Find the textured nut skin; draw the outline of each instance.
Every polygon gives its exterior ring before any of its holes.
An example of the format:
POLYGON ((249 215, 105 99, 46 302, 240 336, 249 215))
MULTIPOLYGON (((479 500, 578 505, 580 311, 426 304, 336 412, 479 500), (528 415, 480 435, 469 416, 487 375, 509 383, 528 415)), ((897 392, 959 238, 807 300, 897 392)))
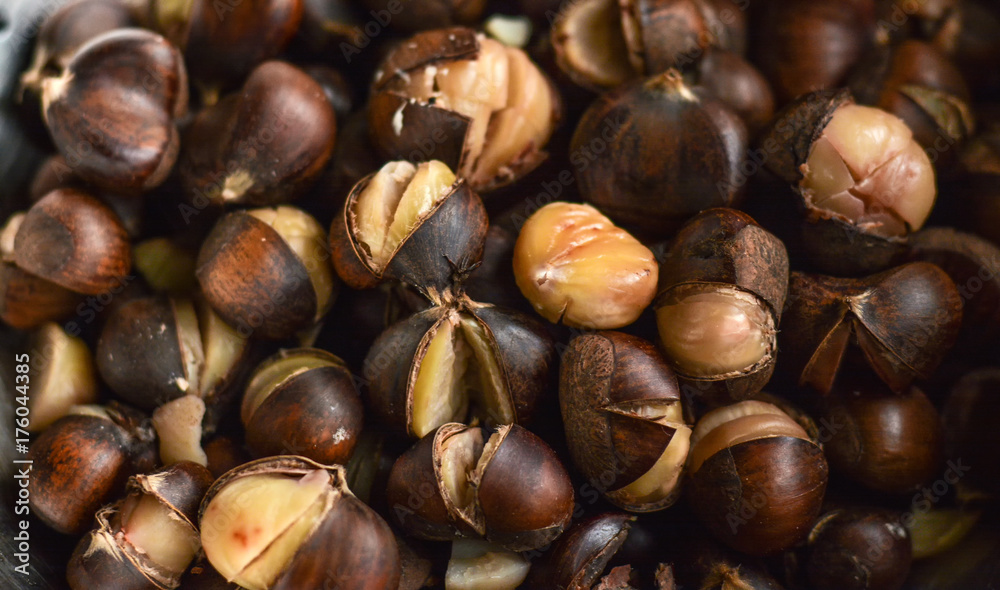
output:
POLYGON ((49 321, 56 321, 69 316, 80 302, 83 296, 24 271, 12 263, 2 262, 0 266, 0 318, 8 325, 16 329, 25 330, 36 328, 49 321))
POLYGON ((546 589, 557 588, 568 590, 588 590, 597 582, 598 578, 625 541, 636 517, 623 513, 605 513, 590 517, 574 525, 561 536, 538 563, 533 565, 526 583, 528 588, 546 589))

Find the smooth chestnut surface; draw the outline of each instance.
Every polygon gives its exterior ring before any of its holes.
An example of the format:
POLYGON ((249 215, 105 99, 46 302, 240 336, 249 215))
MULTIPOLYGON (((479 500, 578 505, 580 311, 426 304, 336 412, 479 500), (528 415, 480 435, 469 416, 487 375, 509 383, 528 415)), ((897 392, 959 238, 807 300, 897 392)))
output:
POLYGON ((132 265, 131 247, 127 233, 116 214, 100 201, 86 193, 72 189, 56 189, 34 204, 24 217, 14 238, 13 251, 13 262, 23 270, 73 291, 94 295, 103 293, 123 285, 132 265))
POLYGON ((84 180, 113 192, 140 193, 155 187, 164 181, 175 163, 181 145, 176 122, 187 113, 188 95, 186 70, 179 51, 163 37, 143 29, 118 29, 96 37, 79 49, 60 76, 43 79, 42 107, 46 124, 57 147, 84 180))
POLYGON ((840 425, 825 444, 825 451, 834 470, 872 489, 889 494, 901 494, 914 489, 940 475, 944 448, 944 432, 940 414, 923 392, 914 387, 895 394, 872 377, 845 380, 826 399, 823 415, 830 423, 840 425))
POLYGON ((539 563, 533 565, 527 583, 529 588, 545 589, 550 588, 590 588, 596 583, 608 564, 625 542, 637 517, 623 513, 605 513, 590 517, 573 525, 549 550, 539 563))
POLYGON ((51 282, 26 272, 12 263, 2 262, 0 266, 0 319, 9 326, 22 330, 33 329, 49 321, 61 320, 70 316, 79 304, 83 296, 51 282))
POLYGON ((185 134, 185 148, 178 165, 181 177, 189 196, 206 198, 217 204, 274 205, 290 201, 308 189, 327 163, 334 149, 336 134, 336 115, 321 86, 309 74, 284 61, 268 61, 256 67, 250 74, 240 91, 201 112, 185 134))
POLYGON ((830 392, 846 351, 854 342, 871 367, 893 391, 904 391, 916 378, 928 378, 955 342, 962 322, 962 298, 954 283, 941 268, 928 262, 913 262, 861 279, 846 279, 796 272, 790 273, 789 302, 782 319, 779 344, 785 353, 782 358, 800 384, 808 384, 822 393, 830 392))
POLYGON ((597 99, 580 120, 569 146, 582 198, 602 210, 618 223, 639 228, 654 237, 664 238, 688 218, 707 208, 734 206, 744 192, 745 180, 741 180, 740 171, 748 141, 746 126, 739 116, 722 102, 698 95, 685 83, 677 69, 622 86, 597 99), (655 128, 670 128, 672 133, 650 133, 655 128))

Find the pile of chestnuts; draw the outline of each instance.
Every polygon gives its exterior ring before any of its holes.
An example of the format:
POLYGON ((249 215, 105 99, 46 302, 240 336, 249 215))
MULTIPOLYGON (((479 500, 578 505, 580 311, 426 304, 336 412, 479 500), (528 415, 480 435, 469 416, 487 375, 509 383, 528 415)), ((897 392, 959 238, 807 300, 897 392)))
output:
POLYGON ((998 587, 1000 546, 1000 404, 1000 9, 986 0, 71 0, 55 4, 23 37, 34 45, 5 101, 41 157, 32 171, 0 178, 0 335, 4 342, 2 434, 29 474, 4 480, 4 531, 0 554, 23 565, 0 575, 0 586, 132 590, 283 589, 942 590, 998 587))

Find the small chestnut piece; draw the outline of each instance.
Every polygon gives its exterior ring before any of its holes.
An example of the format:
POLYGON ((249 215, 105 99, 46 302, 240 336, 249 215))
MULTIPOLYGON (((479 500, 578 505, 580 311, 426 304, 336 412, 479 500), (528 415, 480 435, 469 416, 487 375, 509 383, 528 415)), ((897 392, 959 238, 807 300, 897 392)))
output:
POLYGON ((673 504, 679 495, 681 478, 688 453, 691 429, 685 422, 679 387, 674 373, 652 344, 642 339, 617 332, 600 332, 578 336, 572 339, 560 365, 559 396, 569 449, 576 466, 613 503, 627 510, 641 512, 663 509, 673 504))
POLYGON ((199 534, 196 525, 198 507, 213 478, 207 469, 194 463, 182 462, 152 474, 140 474, 130 479, 128 496, 124 500, 102 509, 96 516, 97 526, 79 541, 67 569, 67 579, 74 590, 114 587, 123 590, 157 590, 179 587, 181 576, 200 551, 199 534))
POLYGON ((445 576, 445 590, 516 590, 527 576, 531 565, 527 558, 518 553, 478 539, 457 539, 452 542, 452 550, 445 576))
POLYGON ((336 356, 317 349, 302 348, 282 351, 261 363, 251 377, 245 390, 241 408, 241 419, 246 430, 246 443, 255 456, 279 455, 293 452, 321 463, 346 465, 360 436, 363 423, 362 403, 350 371, 344 362, 336 356))
POLYGON ((708 208, 735 206, 744 192, 746 182, 741 170, 748 144, 746 124, 732 109, 721 101, 700 95, 686 85, 680 73, 672 69, 664 73, 619 87, 601 96, 588 109, 579 122, 570 145, 571 157, 582 198, 605 212, 617 223, 638 228, 648 235, 664 238, 694 214, 708 208), (670 133, 655 132, 659 129, 671 129, 670 133))
POLYGON ((368 402, 383 423, 397 432, 420 438, 446 422, 479 420, 490 425, 524 423, 531 419, 538 399, 548 386, 555 361, 555 348, 551 337, 539 321, 523 313, 486 304, 480 304, 464 298, 449 305, 431 308, 392 325, 373 343, 364 362, 363 375, 369 381, 368 402))
POLYGON ((862 373, 844 377, 825 400, 822 416, 831 427, 829 440, 825 442, 824 448, 832 469, 871 489, 890 494, 902 494, 934 479, 942 467, 945 435, 940 415, 925 394, 914 386, 900 392, 892 392, 872 376, 862 373))
POLYGON ((377 172, 361 180, 352 190, 333 222, 330 233, 333 266, 344 282, 355 288, 368 288, 390 278, 412 285, 437 302, 480 261, 488 221, 484 205, 465 180, 458 179, 447 165, 437 160, 414 164, 405 161, 389 162, 377 172))
POLYGON ((193 78, 201 82, 208 94, 208 102, 213 103, 217 87, 243 78, 258 64, 279 54, 295 35, 303 16, 303 0, 253 0, 220 4, 211 0, 151 0, 149 10, 151 25, 185 53, 193 78))
POLYGON ((782 361, 800 384, 808 384, 823 394, 830 391, 847 351, 860 348, 867 362, 892 390, 902 392, 917 378, 928 378, 955 342, 962 322, 962 298, 954 283, 941 268, 928 262, 913 262, 861 279, 847 279, 796 272, 790 274, 788 304, 784 312, 779 334, 779 347, 783 352, 782 361))
POLYGON ((468 181, 473 190, 482 193, 510 183, 536 168, 547 157, 543 150, 560 116, 561 106, 560 98, 553 85, 521 49, 506 46, 468 28, 454 27, 422 32, 403 42, 386 56, 376 73, 368 110, 369 124, 374 145, 388 159, 405 159, 413 161, 440 160, 468 181))
POLYGON ((912 554, 910 534, 900 522, 900 515, 890 511, 860 508, 834 510, 821 516, 813 527, 802 550, 801 567, 811 589, 818 590, 898 590, 903 587, 910 569, 912 554))
POLYGON ((654 305, 661 348, 682 381, 696 385, 700 391, 711 396, 710 402, 746 399, 759 391, 769 380, 774 368, 777 344, 777 329, 788 288, 789 262, 785 247, 779 239, 762 228, 749 215, 732 209, 716 208, 699 213, 682 227, 661 259, 659 278, 659 291, 654 305))
POLYGON ((688 457, 688 499, 695 513, 713 535, 734 549, 755 556, 772 555, 788 549, 806 537, 820 510, 828 478, 828 465, 821 449, 794 420, 774 405, 754 400, 750 400, 716 409, 704 415, 697 423, 691 438, 691 450, 688 457))
POLYGON ((81 534, 89 527, 97 510, 122 492, 129 476, 151 470, 156 462, 155 434, 147 418, 135 410, 113 403, 108 406, 78 406, 69 414, 56 421, 32 443, 26 459, 33 462, 29 486, 32 512, 54 529, 65 534, 81 534))
POLYGON ((326 233, 314 218, 300 209, 289 206, 230 212, 218 222, 203 242, 197 261, 196 275, 206 299, 216 312, 242 336, 247 337, 251 334, 270 339, 287 338, 319 321, 334 303, 336 282, 330 267, 326 233))
POLYGON ((905 249, 905 238, 924 224, 935 202, 936 189, 933 165, 907 125, 896 116, 877 108, 854 104, 849 91, 819 91, 802 97, 778 114, 772 127, 761 140, 761 148, 770 156, 765 165, 796 190, 803 212, 802 240, 811 261, 825 272, 844 275, 864 274, 883 270, 899 260, 905 249))
POLYGON ((653 300, 659 271, 653 253, 625 230, 616 226, 591 205, 560 202, 554 202, 542 207, 523 224, 515 245, 513 257, 514 277, 519 288, 538 313, 553 323, 562 323, 568 326, 595 329, 616 329, 633 323, 653 300))
POLYGON ((268 61, 253 69, 238 93, 226 97, 201 112, 186 131, 184 149, 177 166, 185 189, 199 207, 205 207, 204 199, 213 204, 238 204, 254 206, 278 205, 292 200, 307 190, 322 171, 333 152, 336 134, 336 116, 319 83, 299 68, 282 61, 268 61))
POLYGON ((128 274, 132 263, 131 248, 126 230, 112 210, 94 197, 73 189, 56 189, 34 204, 24 216, 14 237, 12 259, 17 266, 26 271, 70 290, 89 295, 97 295, 118 287, 128 274))
POLYGON ((197 251, 180 244, 178 240, 165 237, 154 237, 138 243, 133 247, 133 267, 140 274, 152 291, 182 298, 195 291, 197 284, 194 272, 196 261, 197 251))
POLYGON ((59 76, 42 80, 42 105, 45 122, 58 149, 81 177, 98 187, 117 193, 138 194, 160 185, 166 178, 176 161, 180 145, 177 121, 187 113, 188 91, 185 66, 180 52, 164 38, 145 29, 117 29, 96 37, 81 47, 59 76))
POLYGON ((481 428, 449 422, 420 440, 400 457, 393 466, 387 486, 388 509, 408 534, 431 540, 447 540, 465 536, 478 536, 513 551, 526 551, 543 547, 561 534, 571 519, 573 508, 573 489, 568 474, 553 451, 536 435, 517 425, 502 425, 492 434, 481 428))
POLYGON ((34 334, 31 350, 36 351, 36 374, 32 374, 29 400, 30 420, 29 431, 40 432, 71 411, 73 405, 93 404, 96 400, 98 387, 96 371, 90 350, 84 341, 67 333, 64 328, 52 321, 40 327, 34 334))
POLYGON ((328 586, 349 590, 397 588, 400 577, 400 559, 396 541, 390 528, 380 516, 353 495, 347 488, 343 467, 325 466, 303 457, 279 456, 247 463, 221 476, 208 491, 199 509, 199 525, 203 550, 212 566, 227 580, 250 590, 295 590, 328 586))

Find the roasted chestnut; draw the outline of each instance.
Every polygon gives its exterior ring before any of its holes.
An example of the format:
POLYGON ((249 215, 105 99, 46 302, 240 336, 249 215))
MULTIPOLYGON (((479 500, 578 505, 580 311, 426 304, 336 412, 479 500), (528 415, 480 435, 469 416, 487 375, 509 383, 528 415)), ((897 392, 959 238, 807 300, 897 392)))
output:
POLYGON ((772 120, 775 110, 775 98, 768 82, 755 66, 735 52, 719 49, 710 49, 698 62, 694 75, 694 85, 702 93, 724 103, 740 116, 745 123, 750 137, 756 137, 772 120))
POLYGON ((519 553, 478 539, 457 539, 452 542, 452 549, 445 576, 445 587, 451 590, 479 590, 485 588, 492 590, 516 590, 528 575, 531 564, 526 557, 519 553))
POLYGON ((386 163, 378 172, 363 179, 353 188, 342 209, 335 217, 329 234, 334 268, 345 283, 356 288, 368 288, 387 278, 398 280, 416 288, 437 304, 453 294, 454 288, 478 263, 481 256, 487 225, 486 210, 478 196, 441 161, 432 160, 415 165, 404 161, 386 163))
POLYGON ((890 494, 902 494, 932 480, 943 466, 944 434, 941 418, 934 406, 919 388, 911 387, 901 392, 893 392, 863 371, 843 378, 825 400, 821 419, 830 425, 824 448, 833 470, 871 489, 890 494))
POLYGON ((531 570, 527 587, 540 590, 556 588, 565 589, 592 588, 626 540, 637 517, 623 513, 605 513, 590 517, 575 524, 560 537, 531 570))
POLYGON ((544 206, 533 214, 522 227, 514 247, 513 259, 514 277, 519 288, 535 309, 550 322, 591 329, 615 329, 633 323, 653 300, 658 275, 657 264, 652 252, 624 229, 618 227, 591 205, 556 202, 544 206))
POLYGON ((198 507, 213 478, 205 467, 189 462, 183 462, 149 475, 141 474, 129 479, 129 496, 117 503, 103 508, 96 516, 97 526, 79 541, 67 569, 67 578, 73 590, 90 590, 95 588, 114 587, 123 590, 156 590, 179 587, 181 577, 200 550, 199 534, 196 525, 198 507))
POLYGON ((194 274, 197 252, 183 245, 177 240, 165 237, 149 238, 133 246, 133 267, 153 292, 179 297, 185 297, 196 290, 197 282, 194 274))
POLYGON ((522 50, 504 45, 466 28, 455 27, 422 32, 402 43, 388 54, 376 72, 368 110, 370 128, 374 145, 388 158, 415 161, 440 160, 468 181, 473 191, 484 192, 512 182, 536 168, 547 157, 543 150, 561 113, 560 98, 551 83, 522 50))
POLYGON ((222 3, 208 0, 193 0, 181 2, 173 0, 150 0, 149 14, 152 26, 183 51, 193 77, 199 81, 208 92, 208 103, 214 102, 218 87, 241 79, 258 64, 279 54, 296 33, 302 18, 303 0, 254 0, 222 3))
POLYGON ((788 287, 789 265, 787 252, 779 239, 762 228, 747 214, 731 209, 718 208, 705 211, 695 216, 682 227, 661 259, 658 293, 654 306, 661 348, 682 381, 691 384, 711 404, 749 398, 768 382, 774 369, 778 326, 788 287))
POLYGON ((473 302, 464 297, 453 305, 431 308, 392 325, 374 342, 365 359, 363 374, 368 383, 369 405, 387 427, 416 438, 422 437, 444 423, 477 419, 492 425, 528 422, 531 418, 540 395, 547 389, 555 357, 554 343, 543 326, 535 319, 516 311, 473 302))
POLYGON ((963 465, 964 469, 955 475, 966 475, 971 488, 985 490, 992 494, 1000 493, 1000 481, 996 476, 992 450, 1000 441, 1000 431, 997 427, 995 418, 998 401, 994 393, 1000 385, 1000 370, 995 367, 983 367, 963 375, 951 388, 942 410, 945 434, 947 457, 963 465))
POLYGON ((135 410, 113 403, 107 406, 78 406, 69 414, 56 421, 32 443, 26 459, 31 461, 29 487, 32 513, 57 531, 67 534, 81 534, 89 527, 97 510, 123 492, 127 479, 132 475, 149 471, 156 463, 155 435, 148 419, 135 410))
POLYGON ((141 193, 159 185, 166 179, 177 158, 180 142, 176 122, 187 113, 188 93, 186 72, 180 52, 163 37, 144 29, 117 29, 94 38, 77 51, 60 75, 46 78, 41 82, 43 116, 56 146, 76 173, 90 183, 116 193, 141 193))
MULTIPOLYGON (((109 316, 98 341, 96 352, 97 367, 104 381, 118 396, 140 408, 150 410, 162 404, 187 394, 202 398, 212 405, 224 404, 224 395, 248 350, 247 340, 225 323, 202 301, 196 305, 192 300, 153 296, 133 299, 114 309, 109 316)), ((224 411, 221 407, 212 411, 224 411)))
POLYGON ((107 206, 88 194, 72 189, 57 189, 35 203, 21 219, 13 241, 12 261, 23 270, 70 290, 91 295, 100 294, 120 286, 132 267, 131 248, 128 236, 118 217, 107 206))
POLYGON ((573 490, 568 474, 553 451, 537 436, 517 425, 503 425, 492 434, 480 428, 449 422, 421 439, 397 460, 390 474, 387 490, 388 508, 407 533, 424 539, 441 540, 477 535, 513 551, 524 551, 543 547, 560 535, 570 521, 574 505, 573 490))
POLYGON ((382 26, 390 26, 394 29, 409 32, 459 25, 474 26, 479 22, 486 8, 487 0, 365 0, 364 4, 375 18, 389 20, 382 26))
POLYGON ((900 522, 900 515, 889 511, 863 508, 836 509, 821 516, 813 527, 804 546, 800 551, 800 567, 810 589, 821 590, 900 590, 906 581, 912 559, 910 534, 900 522))
POLYGON ((956 340, 962 322, 962 299, 954 283, 941 268, 928 262, 913 262, 861 279, 844 279, 792 271, 789 284, 789 296, 779 332, 779 347, 783 351, 782 361, 800 384, 808 384, 824 394, 831 389, 849 345, 855 343, 878 376, 894 391, 904 391, 915 379, 929 377, 956 340))
POLYGON ((581 473, 614 504, 631 511, 644 512, 662 509, 672 505, 679 495, 683 470, 688 454, 691 429, 686 423, 678 384, 674 373, 652 344, 639 338, 616 332, 601 332, 577 336, 571 340, 560 365, 559 396, 569 449, 574 462, 581 473))
POLYGON ((662 74, 625 85, 603 95, 591 105, 581 119, 572 138, 570 156, 583 199, 605 212, 618 223, 639 228, 650 236, 665 238, 688 218, 707 208, 735 206, 744 192, 745 184, 740 172, 748 142, 746 126, 740 117, 721 101, 699 96, 686 84, 678 71, 672 69, 662 74), (672 129, 671 133, 650 132, 651 129, 672 129))
POLYGON ((817 92, 803 96, 777 115, 774 124, 761 140, 760 148, 767 157, 763 164, 795 189, 803 213, 802 242, 812 263, 825 273, 855 275, 880 271, 898 262, 905 251, 905 238, 924 224, 935 202, 936 192, 934 169, 927 155, 904 122, 895 116, 880 109, 854 104, 848 90, 817 92))
POLYGON ((210 563, 225 579, 249 590, 285 590, 330 587, 353 590, 397 588, 400 577, 399 551, 391 530, 381 517, 353 495, 346 486, 343 467, 325 466, 302 457, 278 456, 248 463, 222 475, 208 490, 199 510, 199 523, 202 547, 210 563))
POLYGON ((805 539, 820 510, 828 478, 828 466, 821 449, 794 420, 774 405, 754 400, 750 400, 716 409, 704 415, 697 423, 691 438, 691 448, 688 458, 688 499, 695 513, 712 534, 734 549, 750 555, 761 556, 779 553, 805 539))
POLYGON ((290 206, 233 212, 220 219, 203 243, 197 261, 196 275, 206 299, 219 315, 245 338, 251 335, 272 339, 287 338, 319 321, 333 304, 336 292, 334 274, 330 267, 327 237, 323 229, 313 217, 301 210, 290 206))
POLYGON ((241 418, 245 428, 247 445, 256 456, 280 455, 292 452, 322 463, 346 465, 360 436, 363 423, 363 409, 352 374, 342 360, 321 350, 304 348, 282 351, 259 365, 249 381, 244 394, 241 409, 241 418))
POLYGON ((71 411, 72 406, 95 403, 97 396, 97 381, 93 358, 87 345, 84 341, 69 334, 58 324, 50 322, 43 325, 35 332, 31 347, 34 352, 33 369, 37 372, 32 375, 28 407, 30 411, 29 431, 38 432, 44 431, 54 422, 71 411))
POLYGON ((184 150, 178 164, 181 179, 192 203, 199 208, 223 204, 239 204, 257 206, 276 205, 290 201, 306 191, 322 171, 334 149, 336 133, 336 116, 319 83, 299 68, 283 61, 267 61, 253 70, 238 93, 228 96, 200 113, 185 132, 184 150))

